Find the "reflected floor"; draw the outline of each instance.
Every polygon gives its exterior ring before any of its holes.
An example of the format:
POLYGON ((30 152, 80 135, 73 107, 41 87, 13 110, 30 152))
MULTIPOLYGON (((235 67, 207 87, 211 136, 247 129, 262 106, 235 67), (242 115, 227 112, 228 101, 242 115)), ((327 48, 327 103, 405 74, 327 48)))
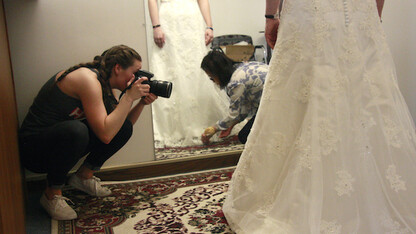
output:
POLYGON ((233 151, 239 151, 244 149, 244 145, 239 142, 237 134, 222 140, 218 142, 214 142, 207 145, 197 145, 189 146, 173 147, 155 148, 155 154, 156 160, 162 160, 179 158, 193 156, 198 156, 215 153, 219 153, 233 151))

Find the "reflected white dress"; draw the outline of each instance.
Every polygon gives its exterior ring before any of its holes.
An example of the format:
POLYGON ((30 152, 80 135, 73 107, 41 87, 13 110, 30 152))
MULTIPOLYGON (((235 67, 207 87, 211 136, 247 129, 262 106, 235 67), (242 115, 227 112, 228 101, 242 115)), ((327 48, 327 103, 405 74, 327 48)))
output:
POLYGON ((216 121, 226 115, 228 108, 228 98, 225 92, 215 87, 214 83, 210 81, 204 71, 200 68, 203 57, 207 54, 209 49, 205 44, 205 24, 197 0, 162 0, 159 9, 161 27, 165 34, 166 42, 163 48, 159 48, 153 43, 152 55, 150 69, 155 75, 154 79, 171 81, 173 85, 172 93, 170 99, 160 98, 152 104, 154 135, 157 148, 168 146, 185 146, 202 144, 200 138, 205 128, 214 125, 216 121))
POLYGON ((277 42, 266 81, 262 98, 255 122, 233 177, 223 208, 226 217, 232 228, 239 233, 378 233, 416 233, 416 143, 415 126, 398 86, 394 64, 378 17, 375 0, 285 0, 283 8, 277 42))

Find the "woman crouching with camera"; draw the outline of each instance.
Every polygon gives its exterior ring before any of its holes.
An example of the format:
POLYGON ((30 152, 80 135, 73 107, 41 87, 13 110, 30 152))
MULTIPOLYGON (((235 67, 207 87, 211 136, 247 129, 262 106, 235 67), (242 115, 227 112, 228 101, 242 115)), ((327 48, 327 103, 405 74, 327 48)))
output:
POLYGON ((209 143, 209 140, 216 132, 221 131, 219 138, 227 137, 230 134, 233 127, 247 118, 250 118, 243 128, 240 131, 238 135, 239 141, 244 144, 251 130, 260 101, 266 76, 268 71, 268 65, 260 62, 251 61, 249 62, 235 62, 226 56, 221 49, 214 49, 205 56, 201 64, 201 67, 216 85, 225 90, 230 99, 229 112, 227 116, 223 119, 218 121, 215 125, 206 128, 201 137, 202 142, 206 144, 209 143))
POLYGON ((148 78, 141 78, 134 82, 134 73, 142 67, 142 57, 133 49, 123 45, 118 45, 107 50, 100 56, 96 56, 92 62, 79 64, 56 74, 45 83, 37 95, 22 124, 19 134, 21 158, 22 163, 28 170, 38 173, 47 173, 47 186, 39 202, 54 220, 69 220, 77 218, 77 214, 66 202, 67 198, 63 197, 61 189, 65 183, 66 177, 68 173, 82 157, 88 154, 84 162, 75 174, 71 176, 68 183, 75 188, 83 191, 93 196, 107 196, 111 194, 111 190, 100 185, 100 180, 92 174, 101 168, 105 161, 123 147, 132 135, 132 126, 138 119, 145 105, 152 103, 158 97, 149 92, 149 85, 141 83, 148 78), (124 90, 131 82, 135 83, 128 89, 121 100, 116 100, 112 89, 124 90), (141 99, 135 106, 134 101, 141 99))

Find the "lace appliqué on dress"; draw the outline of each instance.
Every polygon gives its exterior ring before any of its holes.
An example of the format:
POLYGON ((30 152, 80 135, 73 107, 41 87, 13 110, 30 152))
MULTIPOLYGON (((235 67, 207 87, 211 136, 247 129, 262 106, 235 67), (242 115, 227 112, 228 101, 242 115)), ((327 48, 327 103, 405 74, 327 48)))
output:
POLYGON ((306 131, 296 138, 294 145, 294 147, 298 152, 298 158, 296 163, 296 167, 295 172, 300 172, 303 168, 311 170, 313 161, 319 161, 321 158, 318 156, 312 155, 312 152, 311 147, 307 139, 309 140, 311 136, 311 133, 310 126, 306 131))
POLYGON ((398 126, 393 120, 386 116, 383 116, 384 126, 383 130, 388 141, 389 145, 394 146, 392 147, 400 148, 402 143, 400 139, 399 135, 402 131, 398 126))
POLYGON ((373 97, 379 97, 381 96, 381 92, 379 88, 376 85, 375 75, 371 74, 370 75, 368 71, 365 71, 363 75, 363 79, 368 83, 369 87, 370 93, 372 96, 373 97))
POLYGON ((303 86, 295 93, 294 98, 298 100, 303 103, 307 103, 309 101, 311 94, 312 80, 309 78, 311 77, 303 76, 302 81, 303 86))
POLYGON ((354 191, 353 186, 352 184, 355 180, 348 171, 344 170, 342 170, 335 173, 338 175, 338 179, 336 183, 335 189, 337 192, 338 196, 346 195, 351 196, 351 192, 353 192, 354 191))
POLYGON ((261 214, 265 216, 267 216, 269 212, 271 209, 276 197, 276 194, 272 191, 268 191, 270 192, 267 192, 263 195, 262 204, 258 211, 261 214))
POLYGON ((395 165, 389 165, 388 169, 386 171, 386 177, 390 183, 391 188, 396 192, 399 192, 399 190, 407 190, 405 181, 401 180, 401 176, 397 174, 395 165))
POLYGON ((318 152, 312 152, 311 141, 312 141, 311 134, 311 126, 304 132, 296 138, 295 143, 295 148, 298 152, 298 157, 297 161, 296 170, 298 171, 302 168, 312 169, 313 161, 320 161, 322 156, 328 155, 333 152, 336 152, 338 148, 339 138, 335 133, 333 127, 328 120, 323 120, 319 123, 318 128, 320 151, 318 152))
POLYGON ((383 226, 384 227, 389 230, 385 233, 388 234, 407 234, 411 232, 406 228, 402 228, 399 222, 395 221, 391 218, 385 215, 383 215, 382 217, 381 215, 380 221, 383 226))
POLYGON ((363 159, 367 159, 369 158, 365 157, 371 155, 373 149, 369 141, 368 134, 369 129, 374 126, 376 125, 376 123, 370 112, 368 112, 363 109, 361 109, 358 116, 357 120, 354 125, 354 131, 356 132, 356 136, 354 139, 355 143, 359 146, 360 150, 360 154, 365 158, 363 159))
POLYGON ((329 39, 331 35, 331 30, 335 29, 335 26, 326 21, 323 17, 316 17, 314 24, 315 32, 315 39, 313 42, 318 53, 319 52, 323 52, 323 49, 327 39, 329 39))
POLYGON ((333 131, 333 126, 326 119, 319 124, 319 130, 320 142, 321 150, 323 155, 327 155, 334 151, 334 152, 337 151, 337 145, 339 141, 339 139, 335 133, 334 129, 333 131))
POLYGON ((342 226, 335 221, 327 222, 329 221, 322 220, 321 223, 320 228, 320 232, 323 234, 340 234, 342 226))
POLYGON ((352 32, 347 28, 345 28, 347 36, 345 40, 342 45, 342 47, 344 51, 339 57, 339 59, 343 62, 347 64, 353 64, 357 62, 361 59, 361 52, 357 46, 357 41, 352 32))
POLYGON ((273 146, 274 153, 271 155, 275 155, 272 157, 276 157, 277 156, 279 158, 283 156, 287 153, 288 147, 285 135, 282 135, 284 134, 276 132, 278 133, 276 133, 272 135, 273 141, 272 141, 274 145, 273 146))

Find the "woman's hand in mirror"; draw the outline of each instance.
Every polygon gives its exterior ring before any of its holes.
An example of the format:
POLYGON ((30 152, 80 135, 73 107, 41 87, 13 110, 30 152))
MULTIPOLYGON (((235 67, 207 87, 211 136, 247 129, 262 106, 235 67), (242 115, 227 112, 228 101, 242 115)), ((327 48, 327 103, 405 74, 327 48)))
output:
POLYGON ((149 93, 149 95, 144 97, 141 97, 143 98, 139 101, 145 105, 148 105, 154 102, 154 101, 159 97, 152 93, 149 93))
POLYGON ((214 127, 213 126, 206 128, 204 131, 204 132, 201 137, 201 141, 205 144, 208 144, 210 139, 217 131, 218 130, 214 127))
POLYGON ((156 27, 158 28, 154 28, 153 32, 154 36, 154 41, 156 45, 160 48, 162 48, 164 46, 165 42, 165 35, 162 29, 160 28, 162 27, 156 27))
POLYGON ((211 43, 213 39, 213 30, 209 28, 208 27, 205 31, 205 44, 207 45, 211 43))
MULTIPOLYGON (((142 84, 143 81, 148 80, 146 77, 141 77, 141 78, 135 81, 131 87, 131 88, 126 91, 126 95, 130 97, 132 100, 136 100, 140 98, 148 96, 150 91, 150 86, 147 84, 142 84)), ((134 76, 128 83, 129 86, 130 84, 130 83, 134 81, 134 76)))
POLYGON ((232 130, 235 125, 233 125, 227 129, 220 132, 219 137, 219 138, 223 138, 229 136, 232 130))
POLYGON ((278 29, 280 22, 280 20, 278 19, 266 19, 265 35, 266 41, 273 50, 277 39, 278 29))

